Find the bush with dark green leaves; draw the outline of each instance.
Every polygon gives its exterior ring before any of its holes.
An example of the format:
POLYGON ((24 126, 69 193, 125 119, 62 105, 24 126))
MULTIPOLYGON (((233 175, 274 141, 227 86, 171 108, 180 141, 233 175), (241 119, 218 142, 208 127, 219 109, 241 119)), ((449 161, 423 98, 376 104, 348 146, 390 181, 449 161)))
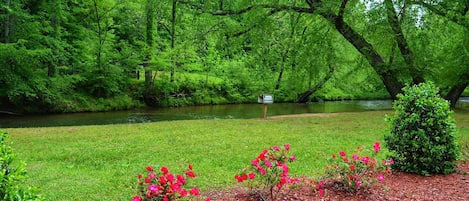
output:
POLYGON ((0 196, 0 200, 9 201, 18 201, 22 200, 35 201, 42 200, 38 195, 34 193, 34 188, 24 185, 24 181, 26 178, 26 171, 24 167, 24 163, 22 161, 18 161, 12 151, 11 147, 6 143, 7 133, 0 131, 0 196))
POLYGON ((455 137, 456 133, 455 123, 451 116, 451 110, 448 102, 440 97, 438 93, 438 88, 432 83, 422 83, 418 85, 404 87, 403 94, 399 94, 397 99, 394 103, 393 107, 396 114, 388 119, 392 126, 390 134, 385 137, 385 141, 395 161, 395 168, 405 172, 410 172, 424 175, 435 174, 446 174, 454 172, 459 151, 455 137))

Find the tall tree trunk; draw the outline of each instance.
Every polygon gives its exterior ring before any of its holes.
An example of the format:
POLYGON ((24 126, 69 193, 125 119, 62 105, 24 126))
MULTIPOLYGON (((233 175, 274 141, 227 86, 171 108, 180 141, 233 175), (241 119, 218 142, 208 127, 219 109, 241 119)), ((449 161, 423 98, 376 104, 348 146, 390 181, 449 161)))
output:
POLYGON ((98 7, 97 2, 97 0, 94 0, 95 18, 97 24, 98 44, 98 49, 96 57, 97 67, 100 70, 102 70, 102 54, 103 36, 101 24, 101 18, 98 7))
POLYGON ((299 95, 297 102, 300 103, 305 103, 309 101, 309 97, 313 94, 318 90, 322 88, 327 81, 331 78, 334 72, 334 67, 331 66, 330 65, 328 74, 318 83, 317 84, 306 91, 299 95))
POLYGON ((10 37, 9 39, 10 31, 10 15, 8 9, 8 8, 10 5, 10 0, 4 0, 6 8, 4 8, 5 17, 4 22, 4 34, 3 32, 4 43, 10 43, 10 37))
POLYGON ((151 65, 150 62, 152 58, 152 54, 151 53, 153 50, 153 40, 154 26, 153 28, 154 22, 154 2, 153 0, 149 0, 147 1, 146 10, 146 43, 148 47, 149 51, 148 50, 147 55, 144 62, 145 78, 145 83, 149 91, 152 91, 154 87, 153 77, 152 75, 153 73, 151 69, 151 65))
MULTIPOLYGON (((172 3, 172 9, 171 14, 172 12, 171 23, 171 42, 170 44, 171 50, 174 50, 175 44, 175 32, 176 18, 177 0, 173 0, 172 3)), ((174 76, 176 65, 176 57, 173 53, 172 57, 172 61, 173 61, 170 74, 170 82, 173 82, 174 80, 174 76)))
POLYGON ((48 76, 52 78, 55 74, 56 68, 58 65, 58 60, 59 54, 58 50, 59 30, 59 13, 61 8, 60 7, 58 0, 53 0, 53 8, 51 16, 51 23, 53 30, 53 36, 55 43, 54 43, 52 48, 53 54, 53 58, 54 58, 50 65, 48 65, 48 76))
POLYGON ((450 103, 451 108, 453 108, 455 107, 457 102, 462 94, 469 84, 469 82, 465 82, 463 83, 458 84, 454 86, 453 86, 445 97, 445 99, 449 101, 450 103))
MULTIPOLYGON (((402 30, 401 25, 396 12, 393 4, 391 0, 385 0, 385 4, 387 12, 387 18, 390 25, 394 33, 395 39, 406 64, 407 64, 408 68, 414 84, 418 84, 424 82, 424 79, 420 70, 415 67, 414 60, 414 55, 408 44, 404 34, 402 30)), ((406 5, 404 1, 404 11, 405 13, 406 5)))

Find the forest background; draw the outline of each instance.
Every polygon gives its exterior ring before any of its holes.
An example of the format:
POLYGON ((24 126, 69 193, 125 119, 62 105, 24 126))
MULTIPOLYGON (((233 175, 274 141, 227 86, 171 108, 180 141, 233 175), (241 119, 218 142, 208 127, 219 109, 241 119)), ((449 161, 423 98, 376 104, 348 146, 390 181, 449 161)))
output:
POLYGON ((441 89, 441 95, 454 105, 461 95, 469 95, 466 89, 469 81, 469 0, 255 0, 73 0, 2 0, 0 6, 0 112, 5 113, 103 111, 149 106, 175 106, 209 104, 246 103, 255 102, 259 93, 273 93, 277 102, 305 102, 326 100, 395 98, 404 85, 432 81, 441 89))

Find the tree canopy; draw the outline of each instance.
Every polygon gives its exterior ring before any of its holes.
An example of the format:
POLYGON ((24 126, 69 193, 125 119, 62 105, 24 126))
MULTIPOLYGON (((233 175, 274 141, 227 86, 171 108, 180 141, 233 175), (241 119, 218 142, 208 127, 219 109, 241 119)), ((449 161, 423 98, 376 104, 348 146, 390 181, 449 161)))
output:
POLYGON ((258 93, 274 93, 279 102, 306 102, 318 100, 378 98, 395 98, 404 86, 432 80, 441 90, 440 94, 454 106, 469 84, 469 20, 467 15, 469 4, 466 0, 285 0, 234 1, 218 0, 139 0, 135 1, 109 0, 82 1, 44 0, 23 1, 5 0, 0 3, 0 58, 1 68, 0 111, 9 108, 32 112, 59 112, 122 109, 138 106, 142 102, 154 106, 172 106, 196 104, 213 104, 254 102, 258 93))

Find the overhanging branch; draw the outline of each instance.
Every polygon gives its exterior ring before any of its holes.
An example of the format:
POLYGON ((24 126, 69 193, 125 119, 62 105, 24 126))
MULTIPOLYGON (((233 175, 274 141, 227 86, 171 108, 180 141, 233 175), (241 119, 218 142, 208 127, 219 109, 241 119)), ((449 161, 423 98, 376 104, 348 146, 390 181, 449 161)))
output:
POLYGON ((287 11, 293 11, 303 13, 313 13, 315 9, 309 8, 301 7, 285 5, 264 4, 263 4, 259 4, 255 5, 252 5, 243 9, 237 10, 228 10, 209 12, 213 15, 218 16, 233 15, 237 15, 249 12, 250 11, 256 9, 273 9, 272 12, 287 11))

